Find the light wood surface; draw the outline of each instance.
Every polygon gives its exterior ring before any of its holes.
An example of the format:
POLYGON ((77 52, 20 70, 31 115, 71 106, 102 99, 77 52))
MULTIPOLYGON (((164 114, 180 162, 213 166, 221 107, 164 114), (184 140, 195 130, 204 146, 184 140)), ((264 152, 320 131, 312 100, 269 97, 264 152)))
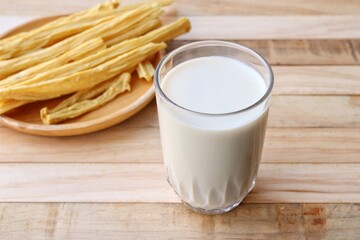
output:
MULTIPOLYGON (((360 16, 190 16, 189 18, 192 24, 193 31, 178 38, 181 39, 232 39, 236 38, 243 39, 333 39, 356 38, 360 38, 360 31, 358 27, 360 24, 360 16)), ((164 17, 164 22, 173 21, 175 17, 164 17)))
MULTIPOLYGON (((357 239, 360 234, 360 65, 360 0, 313 1, 295 0, 252 1, 248 0, 201 1, 177 0, 174 7, 168 8, 164 21, 184 15, 190 16, 193 26, 192 33, 169 43, 169 50, 195 40, 210 39, 225 39, 249 46, 263 55, 274 67, 275 85, 261 167, 256 187, 239 207, 232 212, 219 216, 205 216, 192 212, 183 206, 166 182, 161 152, 155 101, 138 114, 118 125, 99 132, 82 136, 58 138, 39 137, 20 134, 0 125, 0 233, 0 239, 214 239, 357 239)), ((36 0, 14 1, 0 0, 0 33, 35 17, 73 12, 96 4, 98 0, 51 0, 36 0)), ((123 0, 124 4, 137 1, 123 0)))
POLYGON ((130 239, 255 239, 304 240, 333 239, 357 239, 360 233, 360 207, 356 204, 243 204, 233 211, 224 215, 210 216, 200 215, 191 211, 179 204, 91 204, 62 203, 26 204, 17 204, 12 203, 0 205, 0 212, 4 215, 0 220, 0 239, 97 239, 107 240, 130 239))
MULTIPOLYGON (((7 202, 141 202, 181 202, 165 180, 165 171, 162 163, 144 164, 139 163, 117 164, 103 163, 81 164, 59 164, 53 163, 33 164, 29 163, 15 164, 7 164, 3 163, 0 167, 1 172, 0 193, 0 201, 7 202)), ((359 202, 360 196, 360 164, 282 164, 261 164, 256 185, 243 202, 248 203, 295 203, 302 202, 306 203, 323 202, 359 202)))

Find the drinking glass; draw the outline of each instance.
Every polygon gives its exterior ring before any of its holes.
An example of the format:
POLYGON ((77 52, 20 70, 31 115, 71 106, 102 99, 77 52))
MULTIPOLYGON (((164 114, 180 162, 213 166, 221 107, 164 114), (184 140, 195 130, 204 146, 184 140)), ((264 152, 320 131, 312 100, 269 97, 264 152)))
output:
POLYGON ((271 94, 274 82, 272 69, 263 57, 253 50, 241 45, 229 42, 219 41, 201 41, 188 44, 178 48, 165 56, 159 64, 155 72, 154 80, 158 113, 163 157, 167 173, 167 180, 173 189, 185 205, 198 212, 209 214, 217 214, 229 211, 237 206, 254 187, 259 167, 263 146, 271 94), (267 88, 264 95, 249 107, 232 112, 220 114, 203 113, 188 109, 171 100, 171 96, 167 96, 162 89, 162 83, 167 73, 178 65, 191 59, 209 56, 222 56, 237 60, 247 65, 259 73, 267 88))

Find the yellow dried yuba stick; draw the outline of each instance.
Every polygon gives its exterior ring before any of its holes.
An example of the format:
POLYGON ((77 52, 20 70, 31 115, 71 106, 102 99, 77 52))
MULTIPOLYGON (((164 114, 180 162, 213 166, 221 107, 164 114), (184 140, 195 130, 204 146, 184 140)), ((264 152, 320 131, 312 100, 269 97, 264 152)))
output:
MULTIPOLYGON (((133 21, 128 20, 127 22, 127 26, 123 25, 120 26, 122 27, 117 26, 112 29, 107 30, 102 36, 105 39, 111 38, 113 36, 117 36, 121 34, 125 34, 129 31, 130 31, 135 27, 136 27, 138 23, 144 20, 157 19, 163 12, 160 8, 156 7, 151 7, 150 10, 140 15, 133 21)), ((148 6, 144 6, 144 8, 150 7, 148 6)), ((127 14, 129 12, 127 12, 123 14, 127 14)))
POLYGON ((147 81, 151 81, 153 76, 154 76, 155 70, 152 64, 149 60, 146 60, 146 61, 139 63, 136 69, 137 73, 139 77, 139 78, 143 78, 147 81))
POLYGON ((3 46, 5 42, 6 43, 10 42, 13 40, 17 40, 19 36, 22 37, 26 35, 32 37, 36 36, 36 34, 44 32, 55 29, 57 27, 62 27, 68 24, 76 23, 77 20, 86 20, 89 16, 93 16, 98 13, 104 12, 108 12, 112 10, 115 10, 119 5, 119 1, 107 1, 107 2, 99 4, 96 6, 84 11, 77 13, 72 14, 68 16, 62 17, 50 22, 43 25, 39 27, 26 32, 22 32, 0 40, 0 46, 3 46))
POLYGON ((121 6, 119 9, 120 12, 123 12, 135 9, 139 7, 143 6, 147 4, 151 4, 153 6, 160 7, 164 7, 172 4, 173 2, 173 0, 155 0, 153 1, 142 3, 128 4, 130 5, 121 6))
POLYGON ((60 40, 85 30, 107 20, 113 19, 116 15, 121 13, 116 11, 115 10, 118 5, 117 1, 101 4, 97 7, 79 14, 72 15, 58 19, 28 32, 19 33, 8 38, 0 40, 0 60, 6 59, 17 56, 32 49, 38 49, 44 46, 48 46, 60 40))
POLYGON ((113 81, 117 79, 117 77, 114 77, 89 89, 82 90, 77 92, 64 100, 55 107, 47 110, 47 113, 52 113, 60 110, 72 105, 76 103, 84 100, 88 100, 98 96, 108 89, 113 82, 113 81))
POLYGON ((143 36, 124 41, 112 47, 118 46, 116 47, 124 46, 127 44, 137 47, 150 42, 161 42, 170 40, 176 37, 189 31, 191 27, 189 20, 186 18, 181 18, 176 21, 172 23, 154 30, 149 32, 143 36))
POLYGON ((116 44, 121 43, 122 41, 134 38, 140 36, 161 26, 161 21, 158 19, 154 19, 150 20, 146 20, 134 26, 135 27, 131 30, 116 36, 111 37, 113 38, 105 39, 105 44, 108 46, 112 46, 116 44))
POLYGON ((103 11, 115 9, 120 5, 120 0, 109 0, 104 3, 101 3, 91 8, 81 12, 70 15, 73 17, 77 17, 83 15, 87 15, 91 14, 95 12, 103 11))
POLYGON ((115 81, 111 83, 108 89, 102 94, 96 98, 91 100, 85 100, 74 104, 70 106, 54 112, 52 113, 48 113, 48 109, 46 108, 41 109, 41 118, 44 124, 52 124, 60 122, 70 118, 73 118, 100 107, 101 106, 115 98, 119 94, 127 90, 130 91, 130 87, 131 73, 123 73, 115 81))
POLYGON ((18 100, 9 99, 5 100, 0 100, 0 114, 2 114, 7 112, 13 109, 17 108, 26 104, 31 103, 28 101, 24 101, 18 100))
POLYGON ((139 8, 125 13, 115 18, 111 21, 100 24, 94 27, 72 37, 66 39, 50 47, 13 59, 2 61, 0 61, 0 80, 14 73, 42 62, 54 57, 56 57, 89 39, 97 37, 105 37, 110 34, 111 35, 116 33, 117 30, 119 32, 129 30, 136 23, 142 19, 157 12, 159 12, 159 8, 150 7, 148 4, 144 6, 139 8))
POLYGON ((47 71, 65 64, 71 61, 75 61, 83 58, 87 56, 87 54, 93 54, 98 51, 105 48, 104 41, 100 38, 95 38, 87 41, 73 49, 56 58, 50 60, 39 64, 22 71, 5 79, 0 82, 0 87, 9 87, 18 83, 23 82, 36 75, 47 71))
POLYGON ((166 43, 148 43, 148 44, 121 55, 109 61, 94 68, 79 72, 71 75, 42 82, 21 86, 17 86, 9 88, 0 89, 0 98, 9 99, 36 101, 54 98, 71 93, 84 89, 90 88, 110 78, 135 66, 140 62, 144 60, 149 56, 154 54, 166 48, 166 43))
MULTIPOLYGON (((48 109, 47 112, 49 114, 58 111, 74 104, 81 101, 86 100, 93 99, 93 98, 98 96, 108 89, 113 82, 119 77, 117 76, 116 76, 112 78, 92 87, 87 89, 81 90, 68 97, 61 102, 53 108, 52 109, 48 109)), ((132 73, 134 70, 134 68, 129 70, 126 72, 132 73)))
POLYGON ((146 34, 147 37, 148 35, 148 38, 151 38, 153 42, 158 42, 167 41, 187 32, 190 31, 191 27, 190 21, 188 19, 183 17, 172 23, 160 28, 146 34))
POLYGON ((46 36, 42 41, 40 40, 36 41, 32 41, 32 44, 28 44, 28 48, 30 49, 34 49, 45 48, 50 46, 69 37, 77 34, 93 27, 99 24, 110 21, 116 17, 116 15, 112 15, 106 14, 109 15, 104 17, 95 19, 91 21, 87 21, 83 23, 75 24, 57 29, 56 31, 53 31, 46 36))
MULTIPOLYGON (((88 41, 83 43, 84 44, 79 45, 79 50, 81 45, 88 43, 87 44, 87 46, 83 46, 84 48, 88 48, 88 51, 84 51, 75 53, 71 59, 70 62, 80 61, 81 60, 93 55, 106 49, 106 45, 102 39, 103 38, 93 38, 88 41), (92 43, 95 45, 91 46, 90 45, 90 41, 94 41, 92 40, 96 40, 97 41, 92 43), (89 48, 92 47, 92 49, 89 48), (96 48, 95 46, 96 43, 96 48)), ((71 52, 70 50, 69 52, 71 52)))

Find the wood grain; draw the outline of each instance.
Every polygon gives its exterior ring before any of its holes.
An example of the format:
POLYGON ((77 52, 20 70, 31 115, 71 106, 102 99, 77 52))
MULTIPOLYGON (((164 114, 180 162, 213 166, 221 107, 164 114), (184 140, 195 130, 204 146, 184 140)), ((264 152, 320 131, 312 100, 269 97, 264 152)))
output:
POLYGON ((275 127, 360 127, 360 96, 282 96, 277 97, 273 97, 272 100, 268 126, 275 127))
MULTIPOLYGON (((82 136, 63 138, 48 138, 17 134, 6 128, 0 128, 0 135, 5 137, 0 138, 0 163, 64 163, 162 163, 162 158, 159 131, 157 128, 129 128, 121 125, 96 133, 82 136), (43 146, 46 140, 46 147, 43 146)), ((360 163, 360 128, 269 128, 267 131, 262 161, 264 163, 360 163)))
MULTIPOLYGON (((102 164, 29 164, 25 163, 19 164, 8 164, 2 163, 0 167, 0 201, 7 202, 141 202, 176 202, 180 201, 165 180, 165 170, 163 164, 102 164)), ((347 202, 360 203, 360 164, 261 164, 256 186, 244 201, 248 203, 313 203, 330 202, 334 203, 347 202)))
MULTIPOLYGON (((195 16, 189 18, 192 24, 192 31, 179 37, 178 39, 192 40, 207 39, 245 39, 249 40, 262 39, 335 39, 360 38, 360 30, 358 27, 360 24, 360 16, 195 16)), ((165 23, 173 21, 175 17, 163 17, 165 23)))
POLYGON ((360 66, 295 66, 291 67, 281 66, 275 66, 273 69, 275 77, 275 82, 274 95, 347 95, 360 95, 360 66))
POLYGON ((348 163, 359 163, 360 159, 360 128, 269 128, 267 131, 263 155, 262 158, 262 162, 267 163, 339 163, 343 164, 348 163))
MULTIPOLYGON (((230 41, 247 46, 255 50, 265 57, 270 64, 275 65, 353 65, 358 65, 360 62, 360 40, 356 39, 338 39, 324 40, 304 39, 300 40, 296 39, 278 40, 241 40, 227 39, 230 41)), ((188 43, 195 41, 196 40, 174 40, 169 43, 168 49, 172 50, 188 43)))
MULTIPOLYGON (((334 0, 330 1, 324 0, 312 1, 294 0, 290 1, 282 0, 274 0, 270 2, 265 0, 259 0, 255 2, 250 0, 226 0, 220 1, 212 0, 202 1, 180 0, 176 0, 173 6, 169 9, 172 14, 185 15, 321 15, 325 14, 348 15, 355 15, 360 13, 359 1, 345 0, 334 0)), ((87 0, 67 1, 53 0, 50 2, 46 0, 34 0, 28 1, 13 0, 15 1, 0 0, 1 9, 0 14, 19 15, 39 15, 65 13, 79 11, 92 6, 98 4, 99 0, 87 0)), ((140 1, 138 0, 123 0, 124 5, 140 1)))
MULTIPOLYGON (((343 39, 360 38, 360 30, 358 27, 360 24, 360 16, 357 15, 353 16, 190 16, 189 18, 192 24, 192 28, 191 32, 179 37, 178 39, 187 40, 221 39, 228 40, 238 39, 247 40, 288 39, 343 39)), ((21 23, 26 22, 29 18, 27 15, 24 20, 22 16, 15 17, 11 16, 11 21, 21 23)), ((171 22, 179 17, 166 16, 161 19, 166 23, 171 22)), ((6 24, 0 24, 0 32, 4 32, 10 29, 6 24)), ((4 22, 8 22, 7 18, 4 14, 0 19, 4 22)))
POLYGON ((30 204, 2 203, 0 207, 0 238, 16 240, 25 239, 82 239, 86 240, 149 239, 276 239, 283 240, 294 239, 306 239, 310 240, 325 239, 356 239, 360 233, 360 209, 358 204, 243 204, 231 212, 224 215, 210 216, 200 215, 189 210, 180 204, 93 204, 59 203, 30 204))

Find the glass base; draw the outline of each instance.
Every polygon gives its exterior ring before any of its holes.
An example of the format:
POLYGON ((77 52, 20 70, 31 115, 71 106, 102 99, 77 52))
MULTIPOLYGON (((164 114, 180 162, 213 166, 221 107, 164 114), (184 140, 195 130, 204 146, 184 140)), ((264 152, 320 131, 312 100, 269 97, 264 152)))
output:
POLYGON ((179 194, 172 185, 168 174, 167 181, 169 183, 173 190, 179 197, 184 205, 188 208, 194 211, 202 214, 213 215, 218 214, 222 214, 230 211, 237 207, 254 187, 255 187, 255 180, 252 181, 248 191, 241 199, 236 201, 225 207, 224 207, 217 209, 206 209, 195 207, 190 204, 186 202, 182 199, 181 198, 179 194))
POLYGON ((182 201, 185 206, 190 209, 194 211, 202 214, 213 215, 218 214, 222 214, 230 211, 237 207, 242 201, 243 200, 239 201, 238 201, 226 207, 218 209, 213 209, 209 210, 200 208, 194 207, 187 203, 183 201, 182 201))

